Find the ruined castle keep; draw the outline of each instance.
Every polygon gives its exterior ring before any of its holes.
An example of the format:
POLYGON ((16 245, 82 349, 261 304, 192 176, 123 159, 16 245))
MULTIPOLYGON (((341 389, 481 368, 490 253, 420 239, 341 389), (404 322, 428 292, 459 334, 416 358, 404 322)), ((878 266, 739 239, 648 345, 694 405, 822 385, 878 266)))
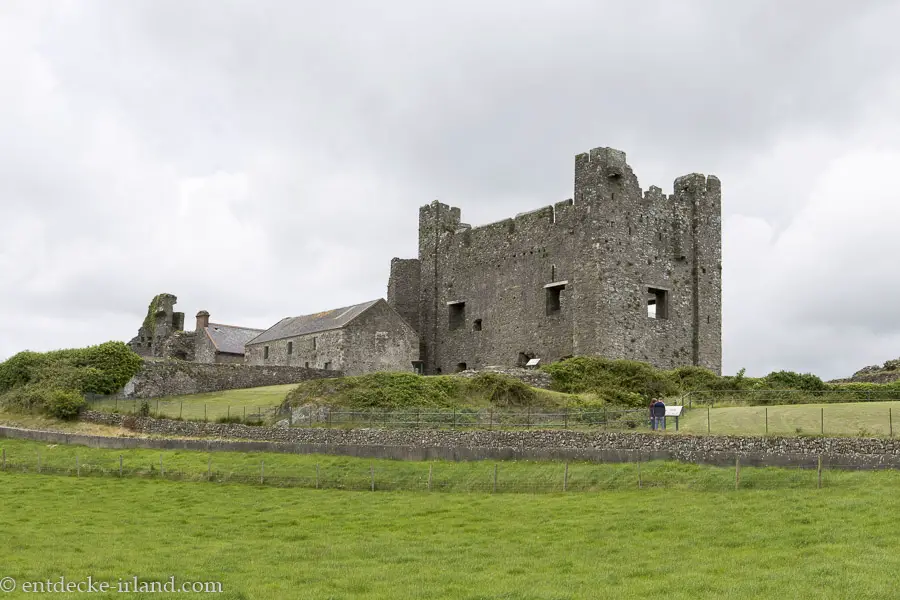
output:
POLYGON ((596 355, 645 361, 662 368, 696 364, 721 374, 721 191, 718 177, 692 174, 676 178, 672 196, 653 185, 644 193, 623 152, 599 147, 575 157, 574 198, 478 228, 461 222, 461 210, 436 201, 420 208, 418 259, 392 259, 387 300, 419 334, 421 368, 429 375, 492 365, 522 364, 534 357, 545 363, 573 355, 596 355))

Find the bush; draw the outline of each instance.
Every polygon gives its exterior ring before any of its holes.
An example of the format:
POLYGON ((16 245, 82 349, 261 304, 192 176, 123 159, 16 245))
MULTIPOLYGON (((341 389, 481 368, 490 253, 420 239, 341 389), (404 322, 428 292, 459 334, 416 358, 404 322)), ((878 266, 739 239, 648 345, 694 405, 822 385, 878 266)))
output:
POLYGON ((473 394, 486 400, 491 404, 498 407, 515 407, 528 406, 536 400, 537 394, 534 389, 518 379, 497 373, 486 372, 477 374, 469 380, 468 386, 473 394))
POLYGON ((594 391, 615 389, 640 395, 644 397, 665 396, 675 395, 680 391, 678 385, 662 371, 656 369, 647 363, 628 360, 612 360, 597 356, 579 356, 547 365, 542 368, 552 376, 552 388, 557 391, 571 393, 581 393, 594 391))
POLYGON ((50 416, 63 420, 73 420, 77 418, 85 403, 83 396, 76 392, 68 390, 56 390, 48 390, 45 405, 46 413, 50 416))

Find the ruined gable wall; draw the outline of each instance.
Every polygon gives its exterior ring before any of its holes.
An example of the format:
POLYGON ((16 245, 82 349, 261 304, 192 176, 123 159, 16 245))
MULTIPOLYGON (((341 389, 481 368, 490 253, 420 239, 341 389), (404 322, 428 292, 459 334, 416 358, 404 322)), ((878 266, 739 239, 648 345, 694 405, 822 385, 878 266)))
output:
POLYGON ((386 302, 378 302, 347 325, 344 331, 345 362, 342 370, 347 375, 356 375, 375 372, 413 372, 413 361, 418 360, 419 350, 418 335, 386 302))

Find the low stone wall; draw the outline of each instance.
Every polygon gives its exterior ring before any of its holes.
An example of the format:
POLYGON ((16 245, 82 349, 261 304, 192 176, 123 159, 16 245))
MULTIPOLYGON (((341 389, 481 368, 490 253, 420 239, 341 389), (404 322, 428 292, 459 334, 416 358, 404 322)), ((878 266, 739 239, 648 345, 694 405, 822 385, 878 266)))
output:
POLYGON ((480 373, 496 373, 520 380, 527 385, 538 388, 547 389, 551 389, 552 379, 551 374, 535 369, 530 369, 515 367, 487 366, 479 370, 467 370, 454 374, 457 376, 470 378, 474 377, 480 373))
POLYGON ((296 383, 317 378, 339 377, 343 374, 338 371, 286 366, 257 366, 242 364, 207 364, 176 360, 161 360, 145 359, 142 368, 125 386, 120 394, 122 398, 149 398, 275 385, 296 383))
MULTIPOLYGON (((131 417, 137 433, 209 439, 131 441, 127 443, 170 444, 162 446, 132 446, 195 449, 318 453, 406 460, 581 460, 605 462, 623 462, 654 459, 717 465, 733 465, 737 456, 745 466, 793 466, 813 468, 821 455, 824 465, 839 468, 900 468, 900 441, 866 438, 696 436, 677 434, 619 433, 554 430, 504 431, 475 430, 283 428, 131 417), (217 442, 222 439, 253 440, 253 444, 242 446, 240 442, 217 442)), ((121 427, 126 416, 85 410, 82 420, 121 427)))

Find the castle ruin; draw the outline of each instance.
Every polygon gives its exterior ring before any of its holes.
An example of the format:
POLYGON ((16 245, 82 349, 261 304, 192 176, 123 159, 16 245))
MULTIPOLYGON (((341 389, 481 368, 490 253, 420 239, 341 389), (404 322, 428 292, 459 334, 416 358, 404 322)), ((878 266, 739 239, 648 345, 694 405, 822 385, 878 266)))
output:
POLYGON ((574 198, 478 228, 461 222, 461 210, 436 201, 420 208, 418 259, 392 259, 387 300, 419 334, 421 370, 430 375, 492 365, 522 364, 536 357, 544 363, 575 355, 597 355, 646 361, 661 369, 694 364, 721 373, 721 191, 719 178, 692 173, 675 179, 673 195, 665 195, 658 186, 642 191, 623 151, 599 147, 575 157, 574 198))

